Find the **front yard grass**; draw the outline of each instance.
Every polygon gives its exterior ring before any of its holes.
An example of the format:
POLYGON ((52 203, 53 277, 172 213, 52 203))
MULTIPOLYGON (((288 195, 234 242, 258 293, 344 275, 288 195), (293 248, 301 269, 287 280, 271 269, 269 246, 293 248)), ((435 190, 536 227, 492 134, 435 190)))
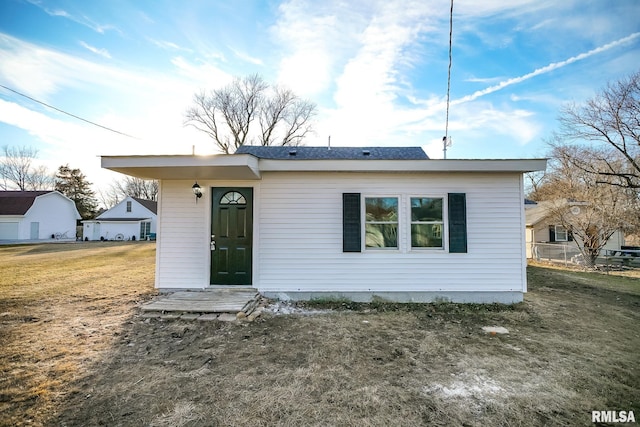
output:
POLYGON ((407 305, 330 302, 306 305, 307 310, 332 308, 329 313, 298 315, 265 314, 253 323, 233 323, 143 319, 137 305, 153 296, 154 244, 138 242, 0 247, 0 399, 1 425, 219 426, 324 425, 591 425, 591 410, 631 410, 640 418, 640 373, 638 367, 640 348, 640 281, 636 278, 531 266, 528 270, 529 290, 524 303, 511 306, 442 304, 407 305), (484 334, 481 326, 501 326, 510 330, 508 335, 484 334))

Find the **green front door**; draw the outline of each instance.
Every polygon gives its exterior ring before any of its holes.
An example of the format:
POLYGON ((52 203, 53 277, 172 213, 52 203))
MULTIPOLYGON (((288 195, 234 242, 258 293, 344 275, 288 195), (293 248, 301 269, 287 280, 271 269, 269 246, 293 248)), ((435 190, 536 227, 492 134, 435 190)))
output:
POLYGON ((252 269, 252 238, 253 188, 223 188, 212 188, 211 266, 211 285, 252 285, 251 275, 252 269))

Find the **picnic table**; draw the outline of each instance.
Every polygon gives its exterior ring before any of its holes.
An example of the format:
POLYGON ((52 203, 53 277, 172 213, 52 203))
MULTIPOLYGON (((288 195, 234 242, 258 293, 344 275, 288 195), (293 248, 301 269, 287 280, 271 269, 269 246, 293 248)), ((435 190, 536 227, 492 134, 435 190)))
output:
POLYGON ((605 257, 607 259, 607 263, 612 262, 619 265, 626 267, 640 267, 640 250, 632 249, 617 249, 615 250, 607 250, 605 257))

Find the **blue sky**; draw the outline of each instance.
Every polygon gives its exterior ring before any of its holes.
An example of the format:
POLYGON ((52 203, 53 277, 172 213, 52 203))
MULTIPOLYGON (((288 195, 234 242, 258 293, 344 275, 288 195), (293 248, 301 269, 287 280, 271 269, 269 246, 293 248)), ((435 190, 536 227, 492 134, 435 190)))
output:
MULTIPOLYGON (((194 145, 198 154, 215 153, 214 143, 190 127, 183 127, 183 114, 196 91, 224 86, 234 77, 257 73, 269 82, 283 84, 319 106, 314 135, 307 139, 306 145, 326 145, 329 135, 333 146, 422 146, 432 158, 442 158, 448 61, 449 0, 338 0, 230 1, 109 0, 1 0, 0 5, 0 84, 76 115, 135 137, 126 137, 69 117, 0 87, 0 145, 31 146, 39 149, 41 161, 53 169, 64 163, 81 168, 92 182, 102 186, 118 176, 99 168, 99 155, 132 154, 190 154, 194 145)), ((544 141, 557 126, 556 118, 563 103, 585 101, 608 83, 640 70, 640 0, 482 0, 455 0, 453 20, 453 54, 449 130, 453 143, 447 158, 514 158, 543 157, 546 151, 544 141)))

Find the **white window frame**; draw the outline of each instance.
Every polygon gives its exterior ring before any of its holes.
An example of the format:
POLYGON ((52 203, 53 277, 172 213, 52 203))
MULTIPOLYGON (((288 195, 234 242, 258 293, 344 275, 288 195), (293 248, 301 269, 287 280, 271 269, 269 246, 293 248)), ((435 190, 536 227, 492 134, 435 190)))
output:
POLYGON ((132 202, 130 201, 126 201, 126 212, 128 213, 132 212, 132 202))
POLYGON ((554 227, 555 239, 556 242, 568 242, 569 233, 568 229, 561 225, 555 225, 554 227), (560 233, 564 233, 564 238, 559 237, 560 233))
POLYGON ((407 217, 408 231, 407 229, 408 238, 409 251, 443 251, 447 250, 448 232, 448 209, 447 196, 439 194, 419 194, 421 195, 411 194, 413 195, 408 195, 406 203, 408 207, 407 217), (438 199, 442 200, 442 221, 433 221, 425 222, 413 221, 411 214, 411 200, 415 198, 419 198, 438 199), (441 232, 442 246, 432 247, 413 247, 412 242, 412 224, 441 224, 441 232))
POLYGON ((144 240, 145 239, 151 234, 151 221, 141 221, 140 224, 140 240, 144 240))
POLYGON ((401 237, 402 233, 402 211, 403 199, 402 195, 397 194, 391 195, 377 195, 373 194, 367 195, 363 194, 362 197, 361 213, 362 233, 362 246, 365 251, 401 251, 402 239, 401 237), (367 199, 375 199, 378 198, 393 198, 397 200, 397 221, 393 222, 368 222, 366 216, 367 199), (367 225, 372 223, 383 224, 396 224, 397 228, 396 245, 395 247, 371 247, 367 246, 366 237, 366 229, 367 225))
MULTIPOLYGON (((393 251, 401 253, 420 252, 448 252, 449 248, 448 235, 448 220, 449 216, 448 209, 448 198, 447 194, 436 193, 418 194, 399 193, 393 194, 370 194, 362 193, 361 202, 361 239, 363 252, 389 251, 393 251), (366 228, 367 224, 366 215, 366 200, 373 198, 394 198, 398 200, 397 243, 397 247, 368 247, 366 240, 366 228), (442 199, 442 222, 428 222, 434 223, 441 224, 442 242, 442 246, 434 247, 413 247, 412 244, 411 226, 413 223, 411 216, 411 198, 419 198, 442 199)), ((427 222, 415 222, 415 223, 426 224, 427 222)))

